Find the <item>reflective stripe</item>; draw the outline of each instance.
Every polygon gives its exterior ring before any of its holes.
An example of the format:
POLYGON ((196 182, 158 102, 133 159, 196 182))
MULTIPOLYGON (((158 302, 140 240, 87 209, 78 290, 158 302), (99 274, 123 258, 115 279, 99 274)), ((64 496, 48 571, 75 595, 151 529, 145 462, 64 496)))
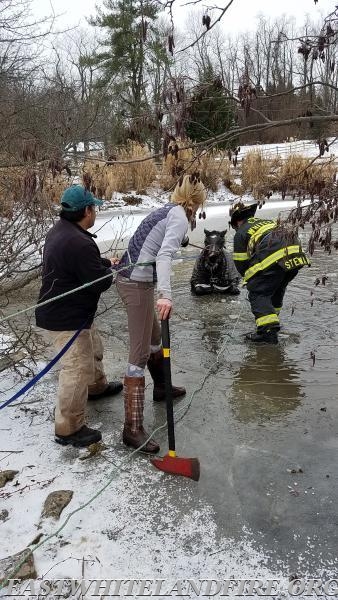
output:
POLYGON ((256 319, 256 323, 257 327, 260 327, 271 324, 279 324, 279 319, 277 314, 273 313, 256 319))
POLYGON ((224 291, 230 288, 231 287, 230 285, 224 286, 213 285, 215 290, 224 291))
POLYGON ((266 233, 276 228, 278 224, 274 223, 270 223, 262 226, 256 231, 255 232, 251 234, 250 239, 248 246, 249 250, 253 248, 254 244, 266 233))
POLYGON ((242 261, 249 260, 250 257, 249 256, 247 252, 243 252, 245 253, 233 253, 233 260, 236 261, 242 261))
POLYGON ((165 358, 169 358, 170 356, 170 349, 166 348, 163 348, 163 357, 165 358))
POLYGON ((259 263, 256 264, 245 271, 244 281, 248 281, 251 277, 257 273, 266 269, 271 266, 271 265, 288 256, 288 255, 297 254, 301 251, 299 245, 293 246, 288 246, 277 251, 273 253, 259 263))
POLYGON ((282 307, 278 307, 277 309, 275 306, 275 310, 278 315, 282 309, 282 307))

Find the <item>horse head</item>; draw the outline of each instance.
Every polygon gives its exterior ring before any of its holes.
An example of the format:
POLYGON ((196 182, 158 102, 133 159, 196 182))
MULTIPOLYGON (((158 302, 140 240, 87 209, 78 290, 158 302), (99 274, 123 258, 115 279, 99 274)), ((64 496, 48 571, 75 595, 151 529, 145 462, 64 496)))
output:
POLYGON ((220 258, 223 254, 224 247, 225 243, 225 238, 226 230, 222 231, 215 231, 217 230, 209 231, 204 229, 205 236, 204 243, 205 249, 204 247, 203 253, 204 259, 207 266, 212 269, 216 267, 220 258))

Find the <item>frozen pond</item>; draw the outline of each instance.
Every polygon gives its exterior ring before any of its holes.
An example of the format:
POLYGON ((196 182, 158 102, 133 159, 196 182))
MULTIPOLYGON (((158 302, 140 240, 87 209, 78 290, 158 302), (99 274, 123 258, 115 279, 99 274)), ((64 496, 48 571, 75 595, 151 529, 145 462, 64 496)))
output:
MULTIPOLYGON (((106 250, 112 245, 114 246, 119 245, 118 240, 126 242, 149 212, 149 210, 134 210, 130 209, 129 213, 122 214, 114 211, 106 211, 98 213, 95 225, 90 231, 97 234, 97 241, 102 249, 106 250)), ((195 232, 188 232, 192 242, 199 242, 203 237, 203 228, 211 229, 229 229, 228 225, 229 217, 229 203, 217 203, 206 206, 206 220, 197 218, 195 232)), ((281 201, 277 200, 275 201, 270 201, 257 212, 257 216, 264 215, 264 217, 276 216, 281 211, 286 211, 295 206, 296 202, 292 200, 281 201)))
MULTIPOLYGON (((244 527, 251 531, 257 549, 262 546, 275 565, 279 559, 297 573, 303 569, 316 573, 319 565, 332 564, 337 558, 338 536, 333 526, 338 483, 336 472, 336 452, 338 444, 337 367, 337 338, 338 326, 337 303, 330 302, 337 283, 338 255, 324 256, 316 253, 311 269, 303 269, 288 289, 281 320, 283 329, 279 347, 252 347, 242 338, 246 332, 255 328, 244 288, 239 298, 195 298, 190 295, 189 283, 193 262, 177 262, 173 269, 174 313, 171 321, 174 377, 192 393, 209 374, 201 391, 197 393, 187 414, 177 427, 181 455, 199 456, 203 474, 196 493, 214 508, 220 534, 240 538, 244 527), (327 287, 314 288, 314 280, 324 274, 329 276, 327 287), (303 472, 292 475, 292 468, 303 472), (313 366, 312 351, 316 358, 313 366)), ((189 236, 193 243, 202 243, 204 229, 228 229, 228 205, 207 207, 207 220, 197 220, 197 229, 189 236)), ((104 319, 106 333, 116 331, 126 341, 127 332, 124 312, 117 309, 104 319)), ((263 207, 258 216, 271 217, 294 206, 294 202, 275 202, 263 207)), ((148 403, 148 425, 154 429, 164 418, 164 409, 148 403)), ((228 250, 232 245, 232 231, 228 235, 228 250)), ((144 216, 137 215, 135 225, 144 216)), ((182 251, 182 256, 189 256, 189 251, 182 251)))

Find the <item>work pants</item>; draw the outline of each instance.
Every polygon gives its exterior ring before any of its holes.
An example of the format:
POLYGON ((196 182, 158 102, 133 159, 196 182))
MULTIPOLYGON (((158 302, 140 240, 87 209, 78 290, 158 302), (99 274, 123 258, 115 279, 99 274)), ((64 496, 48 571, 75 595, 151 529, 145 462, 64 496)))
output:
MULTIPOLYGON (((103 366, 103 346, 101 338, 94 325, 89 329, 83 329, 70 347, 60 360, 61 366, 59 377, 59 384, 55 414, 55 434, 64 436, 70 435, 78 431, 85 423, 85 411, 88 397, 88 393, 97 394, 105 390, 108 385, 103 366)), ((76 331, 47 331, 58 353, 74 334, 76 331)))

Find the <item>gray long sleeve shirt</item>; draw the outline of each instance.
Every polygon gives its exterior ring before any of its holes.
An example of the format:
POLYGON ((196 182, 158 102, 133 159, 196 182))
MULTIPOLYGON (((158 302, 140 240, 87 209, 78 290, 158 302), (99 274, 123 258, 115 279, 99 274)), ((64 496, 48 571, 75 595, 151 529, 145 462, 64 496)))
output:
POLYGON ((126 269, 119 271, 121 275, 133 281, 148 282, 157 282, 158 298, 172 299, 170 280, 172 258, 179 248, 188 228, 188 220, 183 208, 179 205, 169 203, 149 214, 141 223, 130 240, 127 250, 120 261, 119 268, 125 265, 126 269), (127 266, 131 263, 152 263, 144 266, 127 266))

